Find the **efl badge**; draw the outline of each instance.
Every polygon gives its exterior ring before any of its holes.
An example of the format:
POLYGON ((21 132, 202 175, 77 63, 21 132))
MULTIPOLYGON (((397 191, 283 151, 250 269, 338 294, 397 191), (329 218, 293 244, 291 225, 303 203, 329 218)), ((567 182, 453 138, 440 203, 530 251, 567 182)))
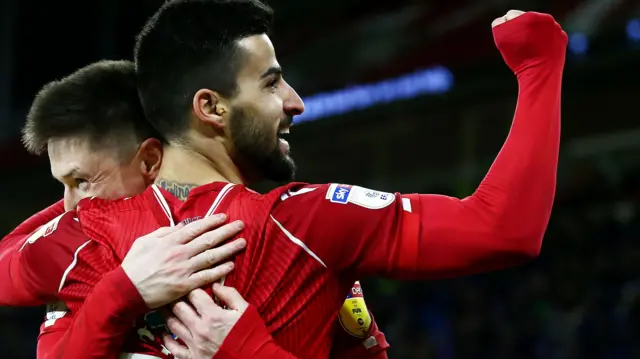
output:
POLYGON ((382 192, 361 187, 334 183, 330 185, 325 198, 329 200, 330 202, 340 204, 346 204, 351 203, 369 209, 382 209, 392 204, 395 199, 395 195, 392 193, 382 192))
POLYGON ((347 297, 339 313, 339 321, 343 328, 350 334, 359 338, 366 338, 369 333, 372 321, 371 317, 366 305, 361 287, 359 282, 355 282, 350 294, 347 297))

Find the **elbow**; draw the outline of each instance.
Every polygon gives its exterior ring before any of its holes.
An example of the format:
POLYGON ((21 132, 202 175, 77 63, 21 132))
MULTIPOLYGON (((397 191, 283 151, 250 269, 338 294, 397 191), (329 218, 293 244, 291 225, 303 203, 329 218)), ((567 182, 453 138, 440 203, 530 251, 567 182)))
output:
POLYGON ((541 252, 542 244, 544 233, 535 232, 537 233, 522 233, 516 236, 511 236, 503 238, 502 243, 508 256, 512 258, 511 262, 516 263, 524 263, 532 261, 538 258, 541 252))
POLYGON ((494 232, 497 236, 501 237, 499 242, 504 249, 521 262, 529 262, 539 257, 541 250, 544 236, 546 232, 549 219, 549 211, 545 211, 545 216, 530 216, 522 215, 517 218, 511 217, 508 223, 501 223, 501 225, 493 227, 494 232))
POLYGON ((533 238, 525 241, 525 243, 519 251, 519 255, 522 257, 524 262, 532 261, 538 258, 541 252, 542 242, 542 236, 538 236, 540 237, 533 238))

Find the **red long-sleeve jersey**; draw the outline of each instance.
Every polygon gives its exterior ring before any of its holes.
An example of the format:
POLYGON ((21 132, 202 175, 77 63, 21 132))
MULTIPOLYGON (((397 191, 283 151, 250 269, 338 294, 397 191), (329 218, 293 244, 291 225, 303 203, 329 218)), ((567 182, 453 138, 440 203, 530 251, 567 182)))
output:
MULTIPOLYGON (((549 15, 528 13, 493 29, 496 43, 508 65, 516 73, 520 87, 517 110, 509 136, 491 169, 474 194, 462 200, 438 195, 407 195, 384 193, 353 186, 293 184, 264 196, 252 193, 241 186, 233 187, 221 202, 228 206, 224 211, 234 218, 251 218, 242 236, 248 239, 248 249, 236 259, 236 271, 226 280, 256 306, 276 340, 286 350, 303 357, 326 357, 334 325, 312 311, 335 315, 350 281, 362 275, 383 275, 395 278, 434 278, 475 273, 509 266, 537 256, 551 210, 554 195, 559 144, 561 81, 567 37, 549 15), (260 275, 258 269, 271 264, 269 275, 260 275)), ((112 254, 116 264, 130 244, 112 237, 117 227, 110 228, 109 219, 98 212, 86 217, 97 219, 85 223, 97 231, 94 243, 79 252, 78 269, 85 264, 89 269, 112 254)), ((202 206, 213 208, 224 187, 214 184, 193 191, 192 201, 178 207, 172 206, 165 213, 177 219, 198 213, 202 206)), ((77 277, 74 290, 78 298, 89 291, 81 290, 83 278, 77 277)), ((162 211, 154 211, 160 221, 162 211)))
MULTIPOLYGON (((243 236, 250 238, 246 257, 243 253, 235 259, 238 264, 243 258, 252 258, 244 265, 236 264, 257 279, 249 291, 244 280, 231 283, 252 304, 256 306, 277 343, 293 356, 309 358, 327 358, 332 345, 337 315, 346 293, 351 289, 354 279, 350 277, 335 281, 324 281, 330 273, 326 268, 319 268, 315 259, 308 257, 301 247, 290 241, 269 218, 269 207, 282 201, 281 197, 289 189, 300 185, 294 184, 280 188, 266 195, 261 195, 240 186, 217 182, 194 189, 184 204, 168 193, 153 186, 139 196, 117 201, 107 201, 96 199, 81 202, 78 211, 79 222, 85 231, 92 239, 92 243, 78 253, 76 265, 69 271, 60 293, 66 300, 72 312, 80 311, 83 303, 83 295, 90 292, 92 283, 99 279, 98 273, 111 271, 121 263, 136 238, 149 231, 149 225, 168 226, 183 221, 188 221, 216 213, 226 213, 229 217, 243 219, 248 227, 243 236), (294 346, 291 341, 291 332, 298 332, 304 324, 310 339, 298 340, 294 346), (264 259, 257 261, 254 244, 261 247, 260 252, 264 259), (304 276, 307 269, 313 272, 311 277, 304 276), (291 283, 289 275, 299 273, 291 283), (265 234, 264 229, 274 233, 265 234), (272 245, 282 246, 275 249, 272 245), (293 321, 295 325, 287 324, 293 321)), ((138 330, 124 342, 125 352, 160 356, 162 348, 153 348, 152 342, 155 326, 161 326, 148 314, 137 324, 138 330)), ((387 345, 380 334, 360 330, 371 325, 369 314, 359 310, 357 314, 362 322, 356 327, 347 327, 353 336, 359 336, 363 353, 379 353, 385 350, 387 345)))
MULTIPOLYGON (((79 309, 70 312, 65 308, 48 312, 39 337, 38 359, 60 358, 117 358, 123 350, 123 341, 131 331, 131 325, 136 316, 147 311, 137 291, 121 269, 116 266, 109 266, 110 272, 105 275, 105 267, 101 266, 99 271, 82 271, 78 274, 97 284, 85 302, 86 314, 74 315, 79 309)), ((12 235, 27 233, 17 242, 20 246, 15 251, 14 262, 16 283, 20 283, 20 291, 28 294, 38 304, 55 301, 60 297, 70 302, 85 300, 70 292, 58 293, 63 284, 71 281, 78 272, 73 269, 83 262, 78 256, 79 251, 92 244, 88 236, 82 231, 74 210, 67 212, 49 221, 54 210, 56 215, 64 211, 56 205, 38 215, 38 224, 30 219, 15 230, 12 235), (33 227, 42 226, 33 234, 25 229, 27 225, 33 227)), ((367 333, 381 341, 377 348, 371 348, 362 338, 350 337, 345 331, 335 350, 334 358, 345 358, 348 353, 361 353, 360 358, 387 358, 384 349, 389 346, 373 321, 366 324, 367 333)), ((262 357, 262 351, 267 351, 277 358, 281 355, 288 355, 284 358, 294 358, 279 348, 268 333, 260 333, 265 336, 252 339, 256 343, 269 342, 275 345, 257 347, 226 345, 228 355, 236 352, 237 358, 243 358, 243 352, 249 352, 262 357)), ((158 225, 156 221, 144 222, 152 217, 151 212, 146 209, 137 217, 128 212, 123 215, 138 224, 136 235, 143 235, 158 225)), ((156 342, 132 350, 132 354, 155 354, 165 357, 156 342)), ((13 299, 12 304, 21 304, 22 297, 12 296, 14 289, 10 288, 3 294, 13 299)), ((238 336, 247 330, 235 330, 229 341, 234 344, 234 336, 238 336)), ((243 320, 244 326, 261 325, 243 320)), ((253 319, 262 322, 259 317, 253 319)))

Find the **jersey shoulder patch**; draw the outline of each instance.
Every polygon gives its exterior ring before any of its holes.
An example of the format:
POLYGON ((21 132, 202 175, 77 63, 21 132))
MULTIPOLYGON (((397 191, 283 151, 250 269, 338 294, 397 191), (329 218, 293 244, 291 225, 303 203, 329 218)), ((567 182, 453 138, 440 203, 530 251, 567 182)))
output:
POLYGON ((77 221, 77 218, 75 216, 75 211, 67 211, 52 220, 39 228, 28 237, 23 245, 20 250, 21 250, 28 244, 33 244, 38 240, 45 237, 49 236, 56 232, 59 224, 63 218, 63 217, 67 217, 73 220, 77 221))
POLYGON ((384 208, 393 203, 395 199, 395 195, 391 193, 383 192, 356 186, 341 184, 331 184, 326 194, 326 199, 333 203, 342 204, 351 203, 369 209, 379 209, 384 208))

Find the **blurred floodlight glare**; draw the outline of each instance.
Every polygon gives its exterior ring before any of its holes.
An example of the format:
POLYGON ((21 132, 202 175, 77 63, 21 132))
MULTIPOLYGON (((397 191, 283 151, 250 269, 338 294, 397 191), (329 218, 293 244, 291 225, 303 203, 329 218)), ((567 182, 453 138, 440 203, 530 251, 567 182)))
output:
POLYGON ((589 46, 589 41, 588 37, 584 34, 580 33, 574 33, 569 36, 569 48, 573 53, 577 55, 581 55, 585 54, 588 50, 589 46))
POLYGON ((452 88, 454 80, 451 71, 444 67, 439 66, 371 84, 351 86, 343 89, 309 96, 303 99, 305 103, 305 112, 294 119, 296 123, 310 121, 368 108, 378 104, 414 98, 423 95, 445 93, 452 88))
POLYGON ((640 19, 631 19, 627 24, 626 31, 627 29, 627 35, 631 41, 640 41, 640 19))

